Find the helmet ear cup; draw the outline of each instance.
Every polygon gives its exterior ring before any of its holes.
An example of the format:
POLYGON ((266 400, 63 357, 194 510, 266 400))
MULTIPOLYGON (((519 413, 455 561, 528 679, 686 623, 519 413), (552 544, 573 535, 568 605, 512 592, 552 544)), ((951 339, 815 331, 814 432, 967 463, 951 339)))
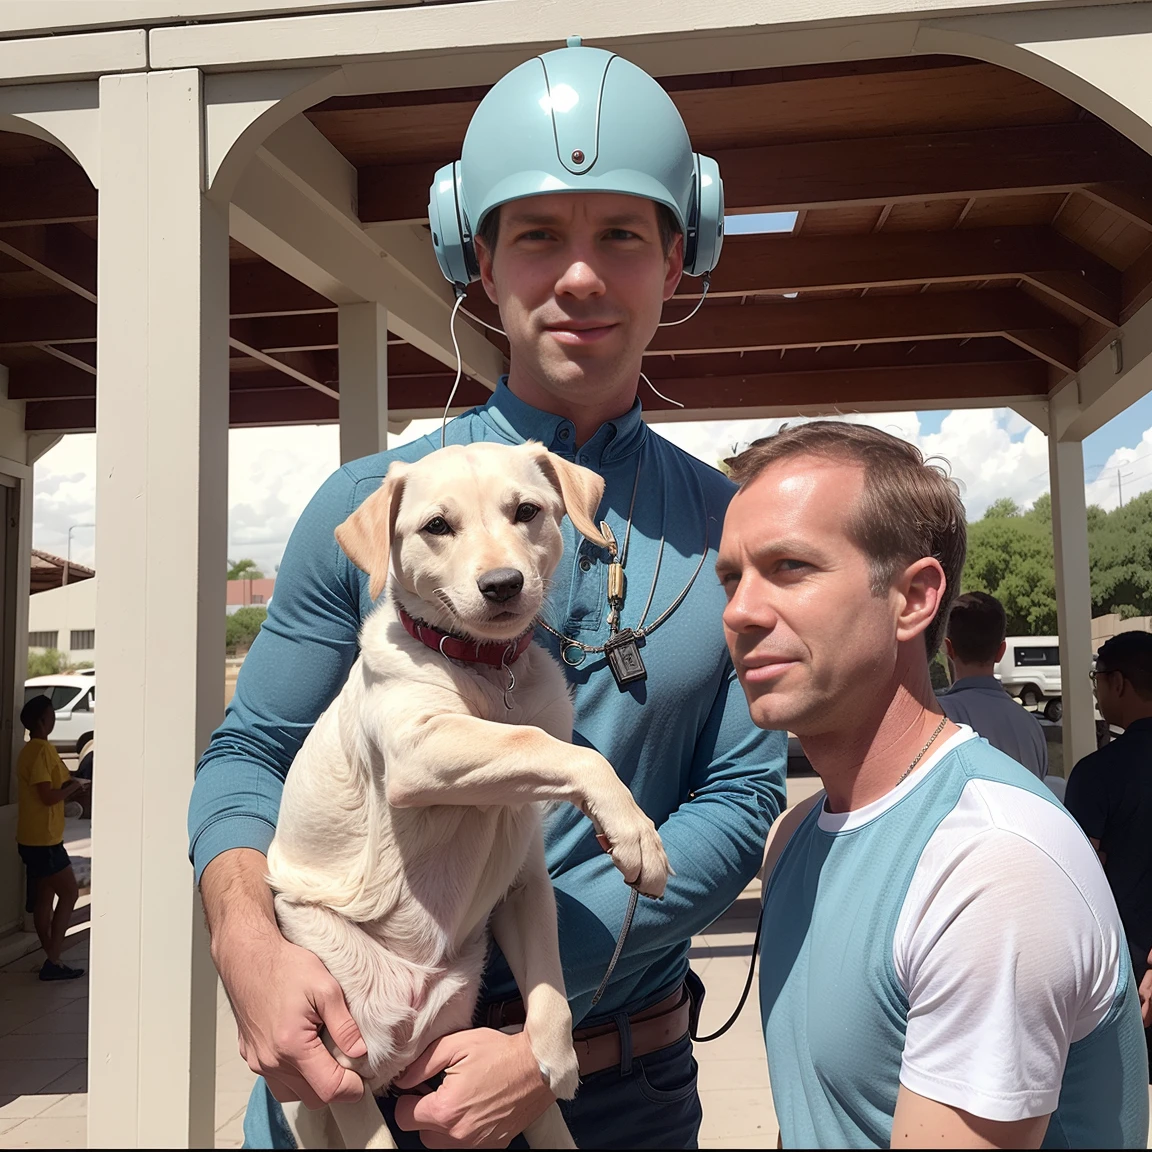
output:
POLYGON ((684 272, 693 276, 702 276, 712 271, 719 261, 723 240, 724 210, 723 184, 716 161, 710 157, 694 153, 696 171, 693 186, 691 210, 685 242, 684 272))
POLYGON ((431 186, 428 213, 435 255, 441 271, 449 281, 464 286, 479 278, 479 269, 475 254, 470 226, 463 204, 459 161, 438 169, 431 186))

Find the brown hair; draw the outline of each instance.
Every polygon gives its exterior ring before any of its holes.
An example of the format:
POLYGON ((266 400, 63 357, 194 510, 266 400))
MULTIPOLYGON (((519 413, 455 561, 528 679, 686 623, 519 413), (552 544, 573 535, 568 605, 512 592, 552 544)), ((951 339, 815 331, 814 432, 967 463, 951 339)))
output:
POLYGON ((1140 631, 1128 631, 1117 634, 1105 642, 1096 654, 1096 668, 1098 673, 1118 671, 1130 682, 1137 695, 1144 700, 1152 700, 1152 634, 1140 631))
MULTIPOLYGON (((672 211, 665 205, 657 203, 655 206, 661 244, 665 257, 669 254, 676 238, 681 234, 681 229, 672 211)), ((475 236, 482 241, 489 253, 494 253, 498 242, 501 212, 499 204, 485 215, 475 236)))
POLYGON ((975 591, 960 595, 956 600, 948 617, 946 635, 952 644, 956 657, 965 664, 986 664, 994 661, 1006 632, 1006 613, 999 600, 985 592, 975 591))
POLYGON ((754 442, 747 450, 726 461, 733 479, 745 486, 773 462, 802 455, 847 459, 864 467, 865 487, 848 527, 850 535, 870 560, 872 594, 885 595, 902 567, 924 557, 935 557, 942 566, 946 580, 945 596, 924 636, 929 659, 934 656, 940 644, 950 605, 958 591, 966 554, 966 521, 958 488, 942 466, 926 461, 916 446, 871 426, 825 420, 784 427, 777 434, 754 442))

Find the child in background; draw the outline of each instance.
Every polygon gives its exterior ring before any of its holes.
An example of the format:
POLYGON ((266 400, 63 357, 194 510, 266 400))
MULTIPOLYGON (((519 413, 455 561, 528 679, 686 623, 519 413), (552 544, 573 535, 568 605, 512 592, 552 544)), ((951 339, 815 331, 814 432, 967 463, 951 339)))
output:
POLYGON ((55 713, 48 696, 36 696, 26 703, 19 718, 30 736, 18 759, 17 772, 19 783, 17 837, 19 853, 28 871, 26 910, 33 914, 36 933, 47 956, 38 977, 43 981, 77 979, 84 971, 60 963, 65 936, 78 895, 77 883, 64 843, 64 799, 88 785, 83 779, 70 781, 68 771, 48 738, 55 725, 55 713))

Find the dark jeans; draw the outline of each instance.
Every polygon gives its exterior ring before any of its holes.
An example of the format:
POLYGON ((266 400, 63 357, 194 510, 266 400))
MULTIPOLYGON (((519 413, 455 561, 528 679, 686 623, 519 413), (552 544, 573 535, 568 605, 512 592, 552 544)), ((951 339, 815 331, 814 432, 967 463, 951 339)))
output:
MULTIPOLYGON (((578 1147, 588 1149, 695 1149, 703 1112, 697 1091, 697 1067, 688 1037, 648 1056, 632 1059, 628 1052, 622 1065, 594 1074, 582 1082, 575 1100, 561 1103, 562 1112, 578 1147)), ((294 1142, 278 1106, 265 1089, 262 1081, 257 1081, 245 1120, 245 1147, 293 1148, 294 1142)), ((392 1125, 393 1098, 382 1098, 380 1104, 400 1148, 418 1149, 423 1147, 415 1133, 403 1132, 392 1125)), ((522 1138, 517 1138, 510 1147, 527 1148, 522 1138)))
MULTIPOLYGON (((632 1058, 629 1052, 622 1064, 584 1079, 574 1100, 560 1102, 561 1111, 579 1149, 695 1149, 703 1113, 697 1089, 697 1066, 688 1037, 671 1046, 642 1057, 632 1058)), ((379 1102, 400 1149, 423 1149, 416 1134, 402 1131, 393 1125, 394 1098, 383 1098, 379 1102)), ((509 1147, 523 1149, 529 1146, 520 1136, 509 1147)))

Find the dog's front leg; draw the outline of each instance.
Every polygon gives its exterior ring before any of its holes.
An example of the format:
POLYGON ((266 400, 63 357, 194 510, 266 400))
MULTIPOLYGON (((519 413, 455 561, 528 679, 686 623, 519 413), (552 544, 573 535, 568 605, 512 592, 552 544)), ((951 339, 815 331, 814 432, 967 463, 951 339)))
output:
MULTIPOLYGON (((566 998, 559 951, 555 897, 546 867, 542 834, 537 827, 518 884, 494 911, 490 924, 496 943, 500 946, 520 990, 526 1009, 525 1032, 538 1064, 554 1095, 561 1099, 572 1099, 580 1081, 577 1059, 573 1045, 571 1013, 566 998)), ((524 1132, 531 1148, 576 1148, 557 1105, 553 1105, 524 1132)))
POLYGON ((410 697, 403 709, 394 705, 380 711, 376 736, 388 764, 387 799, 394 807, 418 807, 445 804, 470 806, 512 805, 544 800, 566 800, 581 808, 607 840, 612 859, 627 881, 649 896, 661 897, 671 870, 656 828, 603 756, 591 748, 566 744, 536 727, 498 724, 471 716, 445 711, 412 714, 410 697))

